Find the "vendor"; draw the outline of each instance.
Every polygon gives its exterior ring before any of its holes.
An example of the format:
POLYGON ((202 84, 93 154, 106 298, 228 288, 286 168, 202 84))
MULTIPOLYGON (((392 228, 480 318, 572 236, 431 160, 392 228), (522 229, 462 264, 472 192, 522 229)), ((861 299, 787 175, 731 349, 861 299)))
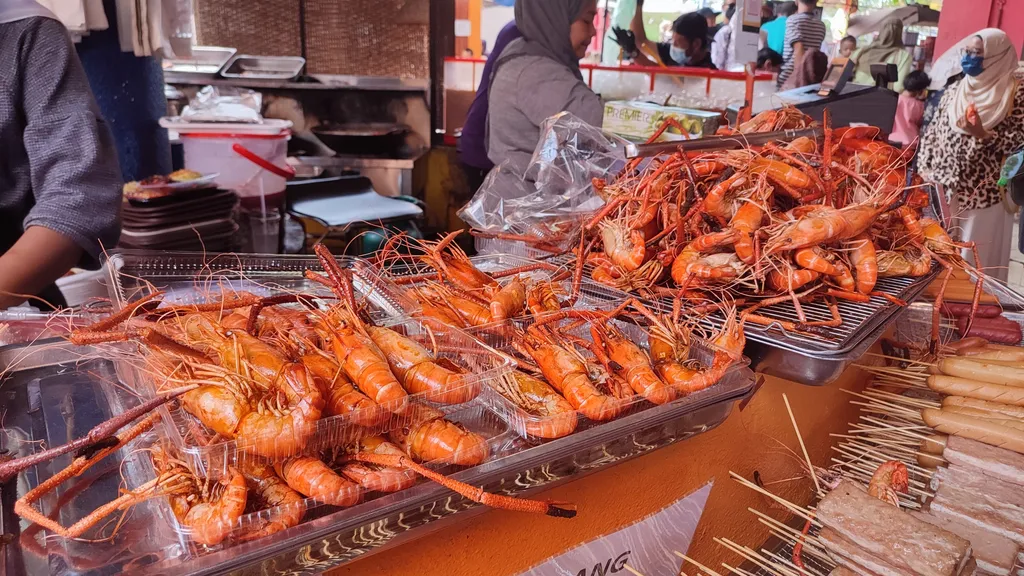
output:
POLYGON ((853 53, 852 59, 856 62, 852 82, 863 85, 875 85, 871 71, 871 64, 887 64, 891 63, 897 65, 898 75, 891 88, 898 93, 903 91, 903 81, 912 69, 913 59, 903 42, 903 23, 899 18, 891 17, 883 22, 877 38, 865 47, 853 53))
POLYGON ((0 217, 4 225, 0 233, 0 310, 34 297, 34 305, 60 305, 64 302, 53 282, 83 260, 95 260, 103 248, 113 248, 118 239, 121 196, 121 180, 114 141, 100 114, 74 47, 63 25, 47 10, 31 0, 4 0, 0 5, 0 93, 0 147, 4 152, 0 165, 0 217))
POLYGON ((488 95, 489 83, 495 63, 509 44, 522 36, 514 21, 508 23, 497 36, 493 50, 483 70, 481 83, 467 114, 457 146, 460 161, 470 189, 470 193, 476 192, 493 166, 487 154, 486 139, 486 125, 488 117, 488 95))
MULTIPOLYGON (((933 119, 923 133, 918 154, 918 166, 925 179, 942 184, 952 197, 951 207, 963 241, 976 242, 981 262, 975 263, 986 275, 1006 282, 1012 238, 1013 214, 997 181, 1003 158, 1024 147, 1024 93, 1014 75, 1018 65, 1017 51, 1004 31, 989 28, 967 38, 960 43, 964 52, 961 62, 964 77, 948 86, 933 119)), ((965 250, 964 257, 973 262, 972 254, 965 250)))
POLYGON ((674 21, 672 29, 672 42, 653 42, 648 39, 644 29, 642 9, 643 4, 642 0, 638 0, 637 9, 631 24, 631 29, 635 36, 639 52, 634 60, 638 64, 652 66, 680 66, 715 69, 709 48, 709 33, 707 21, 699 12, 683 14, 674 21), (648 54, 657 54, 658 62, 652 59, 648 54))
POLYGON ((510 43, 497 59, 489 88, 488 137, 488 156, 493 164, 518 175, 524 174, 540 137, 540 126, 546 119, 563 111, 568 111, 591 125, 601 126, 603 118, 603 106, 599 98, 584 82, 579 64, 595 34, 596 0, 518 0, 515 5, 515 23, 523 37, 510 43))

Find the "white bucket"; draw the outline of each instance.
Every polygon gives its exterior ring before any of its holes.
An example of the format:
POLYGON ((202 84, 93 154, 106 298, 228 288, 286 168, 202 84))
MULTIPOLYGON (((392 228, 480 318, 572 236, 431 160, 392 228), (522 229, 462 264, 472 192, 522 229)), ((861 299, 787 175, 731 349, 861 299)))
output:
POLYGON ((286 185, 286 176, 264 168, 236 151, 235 144, 239 145, 272 165, 286 168, 287 144, 291 133, 286 130, 274 135, 250 135, 200 132, 194 133, 179 133, 184 151, 184 164, 186 168, 205 174, 217 173, 216 182, 219 187, 235 191, 241 198, 267 196, 284 192, 286 185))

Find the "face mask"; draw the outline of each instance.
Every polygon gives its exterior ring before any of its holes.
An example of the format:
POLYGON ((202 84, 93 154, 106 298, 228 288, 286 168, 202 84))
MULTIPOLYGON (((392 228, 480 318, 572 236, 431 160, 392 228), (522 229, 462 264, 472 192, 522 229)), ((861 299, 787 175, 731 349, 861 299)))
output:
POLYGON ((962 58, 961 63, 964 74, 971 76, 979 76, 983 71, 983 64, 984 58, 981 56, 969 54, 965 54, 962 58))
POLYGON ((680 65, 684 66, 690 63, 690 57, 686 54, 685 50, 679 48, 674 45, 670 46, 670 58, 680 65))

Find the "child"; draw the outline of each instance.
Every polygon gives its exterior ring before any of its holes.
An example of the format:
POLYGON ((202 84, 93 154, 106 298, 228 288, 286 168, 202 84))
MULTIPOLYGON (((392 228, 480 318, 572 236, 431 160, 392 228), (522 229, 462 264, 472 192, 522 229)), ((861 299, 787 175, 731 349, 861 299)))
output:
POLYGON ((927 74, 922 71, 915 71, 909 73, 904 80, 904 90, 899 96, 893 129, 889 138, 892 142, 901 144, 905 147, 916 146, 921 127, 928 90, 931 80, 927 74))
POLYGON ((781 55, 770 48, 764 47, 757 52, 756 69, 760 71, 767 71, 777 74, 781 69, 783 61, 781 55))
POLYGON ((849 58, 853 52, 857 49, 857 41, 855 37, 848 35, 843 38, 840 42, 839 56, 846 58, 849 58))

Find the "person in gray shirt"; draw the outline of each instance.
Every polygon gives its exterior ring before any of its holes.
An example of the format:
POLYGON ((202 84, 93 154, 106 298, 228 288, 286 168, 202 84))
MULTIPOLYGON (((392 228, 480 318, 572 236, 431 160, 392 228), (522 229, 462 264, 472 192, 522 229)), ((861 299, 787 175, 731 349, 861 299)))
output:
POLYGON ((524 176, 540 136, 540 127, 543 121, 563 111, 569 112, 591 125, 600 127, 603 120, 603 106, 599 98, 584 82, 579 63, 596 32, 593 22, 596 15, 596 0, 517 0, 515 7, 515 22, 523 37, 510 43, 499 58, 491 79, 487 128, 488 155, 494 166, 524 176))
POLYGON ((4 0, 0 5, 0 116, 0 266, 0 310, 36 296, 35 304, 62 304, 62 298, 52 283, 78 264, 96 261, 103 248, 114 248, 120 233, 121 179, 113 137, 101 117, 83 69, 65 28, 52 14, 31 0, 4 0))

